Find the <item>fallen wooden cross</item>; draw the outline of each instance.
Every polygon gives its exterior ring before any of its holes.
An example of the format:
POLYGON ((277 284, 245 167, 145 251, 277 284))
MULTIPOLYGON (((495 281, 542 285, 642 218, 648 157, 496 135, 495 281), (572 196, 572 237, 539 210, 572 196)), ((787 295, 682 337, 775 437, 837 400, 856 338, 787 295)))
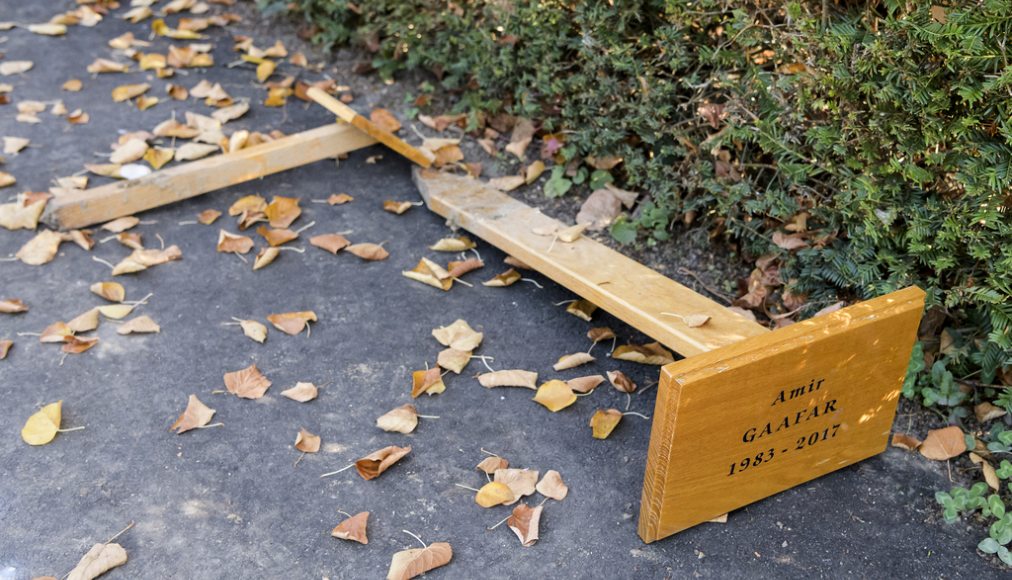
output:
MULTIPOLYGON (((415 180, 428 207, 456 226, 461 226, 687 358, 661 368, 642 496, 639 533, 644 541, 652 542, 879 453, 885 450, 924 301, 924 293, 915 286, 773 331, 732 312, 709 299, 591 239, 582 236, 568 244, 545 234, 566 226, 515 199, 475 180, 416 168, 415 180), (691 327, 683 321, 692 314, 710 317, 704 325, 691 327)), ((321 93, 312 96, 353 124, 330 125, 236 152, 182 165, 140 178, 59 197, 51 201, 50 221, 63 228, 84 227, 381 142, 425 167, 429 157, 321 93)))

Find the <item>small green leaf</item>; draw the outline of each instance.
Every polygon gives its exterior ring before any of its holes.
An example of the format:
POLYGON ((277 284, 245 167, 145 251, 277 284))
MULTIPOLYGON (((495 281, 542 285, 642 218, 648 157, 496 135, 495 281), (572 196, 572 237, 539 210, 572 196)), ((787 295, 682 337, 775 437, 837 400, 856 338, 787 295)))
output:
POLYGON ((995 554, 999 549, 1001 547, 995 539, 988 537, 983 540, 978 544, 977 549, 986 554, 995 554))

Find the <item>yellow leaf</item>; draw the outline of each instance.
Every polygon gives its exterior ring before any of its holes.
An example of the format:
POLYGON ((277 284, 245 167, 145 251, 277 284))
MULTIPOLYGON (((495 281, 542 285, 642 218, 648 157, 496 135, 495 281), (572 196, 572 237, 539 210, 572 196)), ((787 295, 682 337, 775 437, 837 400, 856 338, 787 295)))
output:
POLYGON ((475 496, 475 503, 482 507, 487 508, 505 504, 513 501, 516 499, 512 490, 505 483, 497 482, 489 482, 482 487, 475 496))
POLYGON ((62 400, 45 406, 27 420, 21 432, 22 440, 31 445, 43 445, 52 441, 59 430, 62 416, 62 400))
POLYGON ((592 428, 593 437, 597 439, 606 439, 620 422, 623 416, 621 412, 615 409, 598 409, 592 417, 589 424, 592 428))
POLYGON ((101 306, 97 308, 102 315, 108 318, 119 320, 129 315, 134 310, 134 305, 117 304, 113 305, 101 306))
POLYGON ((551 380, 541 385, 538 390, 533 400, 544 406, 552 412, 557 412, 569 406, 575 402, 577 398, 568 384, 560 380, 551 380))
POLYGON ((143 94, 150 89, 150 84, 146 83, 141 83, 139 84, 131 84, 121 85, 114 88, 111 93, 114 102, 122 102, 143 94))
POLYGON ((67 31, 66 26, 62 24, 48 23, 44 23, 42 24, 33 24, 28 26, 28 30, 33 33, 41 35, 54 36, 59 36, 64 35, 67 31))
POLYGON ((153 147, 148 149, 144 155, 143 159, 149 163, 154 170, 158 170, 174 158, 174 150, 170 148, 153 147))
POLYGON ((269 60, 264 60, 258 64, 256 71, 256 75, 259 82, 263 83, 272 75, 276 67, 276 62, 269 60))

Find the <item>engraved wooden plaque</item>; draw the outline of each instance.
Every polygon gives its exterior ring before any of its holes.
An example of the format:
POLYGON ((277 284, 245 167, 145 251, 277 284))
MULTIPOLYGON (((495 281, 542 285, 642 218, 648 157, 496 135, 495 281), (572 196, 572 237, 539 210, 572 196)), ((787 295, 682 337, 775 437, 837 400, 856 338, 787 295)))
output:
POLYGON ((923 306, 924 292, 913 287, 667 365, 662 370, 649 447, 638 534, 649 543, 885 451, 923 306))

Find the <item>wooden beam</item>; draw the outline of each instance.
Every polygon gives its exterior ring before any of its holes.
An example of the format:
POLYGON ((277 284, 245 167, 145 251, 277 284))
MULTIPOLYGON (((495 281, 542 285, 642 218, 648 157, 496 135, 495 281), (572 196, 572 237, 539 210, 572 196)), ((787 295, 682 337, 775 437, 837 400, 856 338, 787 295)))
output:
POLYGON ((310 163, 339 155, 375 144, 377 140, 348 125, 332 124, 281 138, 232 153, 217 155, 155 172, 142 178, 114 183, 57 197, 50 201, 43 219, 49 226, 61 229, 73 229, 105 222, 118 217, 129 215, 310 163))
POLYGON ((429 168, 432 163, 432 159, 422 151, 410 145, 396 136, 373 123, 351 108, 317 87, 310 87, 306 94, 317 103, 335 114, 343 121, 357 128, 404 157, 422 167, 429 168))
POLYGON ((567 226, 508 195, 472 179, 431 171, 415 171, 415 180, 429 209, 529 265, 534 269, 682 355, 688 357, 769 332, 766 328, 726 309, 719 304, 590 238, 583 237, 570 244, 534 232, 567 226), (694 314, 708 315, 711 319, 703 326, 691 328, 675 315, 685 316, 694 314))

